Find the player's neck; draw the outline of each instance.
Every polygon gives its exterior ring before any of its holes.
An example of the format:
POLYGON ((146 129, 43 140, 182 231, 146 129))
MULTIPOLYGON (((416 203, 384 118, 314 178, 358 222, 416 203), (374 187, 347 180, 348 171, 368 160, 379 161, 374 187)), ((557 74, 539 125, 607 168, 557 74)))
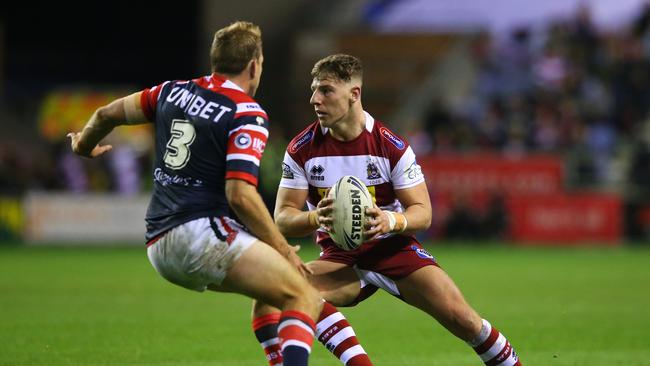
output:
POLYGON ((330 129, 330 135, 337 140, 344 141, 350 141, 355 139, 362 133, 365 128, 366 123, 365 122, 366 118, 362 108, 359 108, 351 111, 350 115, 340 121, 330 129))

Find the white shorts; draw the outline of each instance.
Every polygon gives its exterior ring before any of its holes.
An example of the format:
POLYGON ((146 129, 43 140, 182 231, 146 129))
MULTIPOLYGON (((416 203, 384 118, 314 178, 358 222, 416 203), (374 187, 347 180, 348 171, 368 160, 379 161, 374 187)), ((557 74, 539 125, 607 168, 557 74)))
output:
POLYGON ((353 268, 357 274, 359 278, 361 288, 365 287, 367 284, 371 284, 375 286, 384 290, 394 296, 402 296, 397 285, 394 280, 386 276, 376 272, 365 270, 360 269, 355 265, 353 268))
POLYGON ((212 217, 197 219, 178 226, 170 230, 147 248, 148 257, 152 265, 161 276, 173 283, 186 288, 197 291, 204 291, 209 284, 220 285, 230 269, 244 251, 248 249, 257 239, 246 231, 242 225, 227 217, 212 217))

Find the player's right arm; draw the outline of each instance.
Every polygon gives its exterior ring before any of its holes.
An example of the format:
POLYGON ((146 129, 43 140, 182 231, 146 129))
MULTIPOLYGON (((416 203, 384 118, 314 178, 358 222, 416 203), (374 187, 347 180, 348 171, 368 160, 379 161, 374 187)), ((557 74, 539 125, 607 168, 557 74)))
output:
POLYGON ((302 237, 310 234, 321 226, 328 228, 332 223, 331 215, 333 199, 325 197, 318 204, 315 210, 307 211, 302 211, 308 194, 306 189, 296 189, 279 187, 276 199, 276 204, 274 212, 274 216, 276 224, 285 236, 294 237, 302 237))
POLYGON ((284 256, 304 275, 310 272, 296 253, 299 247, 290 246, 275 224, 257 189, 260 163, 268 137, 268 118, 265 111, 254 101, 245 99, 238 103, 237 111, 229 127, 228 140, 226 150, 225 194, 230 207, 249 230, 259 239, 272 247, 284 256))
POLYGON ((319 201, 314 210, 303 211, 309 192, 309 184, 299 153, 300 149, 308 144, 314 134, 308 129, 295 137, 289 145, 283 159, 282 168, 282 177, 278 189, 274 214, 276 224, 284 235, 290 237, 301 237, 311 234, 320 227, 330 229, 332 222, 331 216, 333 199, 327 198, 327 194, 319 201))
POLYGON ((112 145, 98 145, 98 143, 112 131, 116 126, 127 124, 140 124, 148 122, 142 109, 141 100, 141 91, 128 96, 117 99, 105 106, 98 108, 93 114, 81 132, 71 132, 67 136, 71 138, 71 145, 73 152, 79 155, 92 158, 99 156, 112 149, 112 145))

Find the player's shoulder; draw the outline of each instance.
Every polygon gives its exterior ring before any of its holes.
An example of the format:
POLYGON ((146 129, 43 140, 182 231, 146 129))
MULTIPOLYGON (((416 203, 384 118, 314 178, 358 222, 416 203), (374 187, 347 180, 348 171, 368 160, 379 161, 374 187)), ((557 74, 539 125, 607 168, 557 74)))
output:
POLYGON ((166 81, 159 86, 162 88, 167 88, 170 90, 178 88, 184 88, 190 84, 193 80, 181 79, 174 79, 166 81))
POLYGON ((287 150, 290 154, 294 155, 302 153, 308 149, 304 148, 311 143, 315 138, 320 131, 320 126, 317 120, 309 125, 301 131, 292 139, 288 145, 287 150))
POLYGON ((148 96, 154 96, 157 98, 162 92, 163 94, 163 90, 167 90, 171 89, 169 87, 174 85, 174 83, 178 80, 167 80, 160 83, 150 87, 142 90, 142 93, 148 96))
POLYGON ((235 104, 242 103, 257 103, 255 100, 236 84, 229 80, 215 74, 198 77, 191 81, 199 87, 222 95, 233 101, 235 104))
POLYGON ((268 121, 268 115, 262 106, 252 97, 242 90, 223 86, 219 90, 219 92, 231 100, 236 108, 234 119, 245 117, 261 117, 268 121))
POLYGON ((143 92, 148 95, 152 95, 158 98, 162 97, 166 98, 169 96, 179 96, 181 89, 184 89, 192 80, 175 79, 171 79, 163 82, 157 85, 150 88, 144 90, 143 92))
POLYGON ((372 132, 373 137, 383 146, 387 147, 390 150, 394 150, 397 152, 403 152, 408 148, 409 144, 405 139, 388 127, 382 122, 376 119, 375 121, 372 132))

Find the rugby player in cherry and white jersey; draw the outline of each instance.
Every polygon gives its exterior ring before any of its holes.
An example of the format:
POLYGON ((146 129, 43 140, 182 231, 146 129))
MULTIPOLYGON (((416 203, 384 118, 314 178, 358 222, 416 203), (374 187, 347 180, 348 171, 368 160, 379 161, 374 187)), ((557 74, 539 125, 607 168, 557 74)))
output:
MULTIPOLYGON (((353 56, 340 54, 326 57, 316 63, 312 71, 312 95, 310 101, 318 118, 295 137, 287 148, 282 168, 282 178, 276 199, 275 220, 281 231, 288 236, 303 236, 316 231, 316 240, 322 251, 318 259, 307 264, 311 271, 310 282, 318 288, 327 300, 338 306, 354 305, 381 288, 430 315, 453 334, 471 346, 485 364, 506 366, 521 365, 519 358, 507 339, 486 320, 481 318, 468 304, 453 281, 416 239, 413 234, 428 228, 431 221, 431 205, 425 181, 415 156, 408 143, 364 110, 361 103, 362 69, 360 60, 353 56), (355 250, 345 251, 337 247, 327 233, 333 221, 332 199, 324 194, 343 175, 354 175, 366 184, 376 203, 374 208, 367 209, 368 223, 364 234, 367 241, 355 250), (306 201, 308 210, 302 211, 306 201)), ((318 322, 317 337, 322 337, 320 330, 329 326, 318 322)))

